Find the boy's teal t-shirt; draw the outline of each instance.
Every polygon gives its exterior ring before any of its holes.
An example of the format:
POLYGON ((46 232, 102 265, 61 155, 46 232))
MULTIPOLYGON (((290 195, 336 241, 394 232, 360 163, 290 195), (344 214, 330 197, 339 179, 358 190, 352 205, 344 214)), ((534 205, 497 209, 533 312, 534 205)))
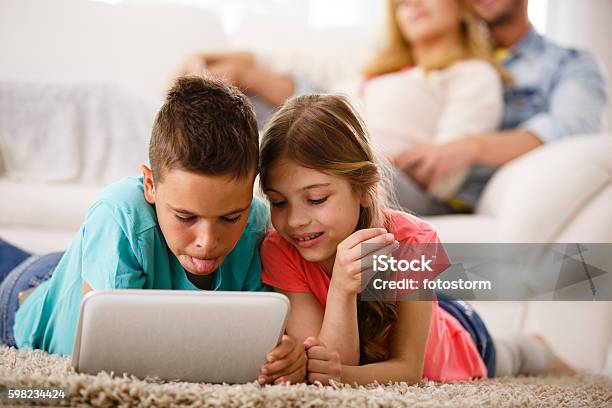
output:
MULTIPOLYGON (((82 296, 83 280, 93 289, 128 288, 188 290, 200 290, 188 280, 187 273, 167 246, 158 224, 154 207, 144 199, 143 178, 130 177, 122 180, 106 188, 90 208, 85 220, 73 242, 58 264, 51 278, 35 289, 18 310, 15 317, 14 334, 17 346, 35 348, 58 354, 71 355, 82 296)), ((265 291, 270 289, 261 282, 261 265, 259 246, 268 226, 269 214, 266 204, 258 198, 254 198, 245 230, 235 247, 226 257, 215 273, 212 290, 237 291, 265 291)))

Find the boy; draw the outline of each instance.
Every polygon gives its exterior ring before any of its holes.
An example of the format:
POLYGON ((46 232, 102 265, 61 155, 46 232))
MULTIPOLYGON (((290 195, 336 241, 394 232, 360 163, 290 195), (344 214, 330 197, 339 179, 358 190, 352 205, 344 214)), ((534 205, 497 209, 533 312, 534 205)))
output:
MULTIPOLYGON (((54 353, 69 355, 72 351, 79 307, 83 294, 91 290, 110 288, 261 291, 267 289, 261 282, 259 244, 268 226, 268 211, 263 202, 253 196, 253 184, 257 173, 259 152, 257 126, 251 105, 240 91, 218 80, 191 77, 178 79, 155 119, 149 150, 151 168, 141 165, 142 177, 122 180, 105 189, 91 207, 77 236, 55 269, 51 278, 36 288, 19 308, 15 316, 14 337, 16 346, 38 348, 54 353)), ((280 345, 269 354, 259 379, 261 383, 304 380, 306 359, 303 346, 285 335, 280 345)))

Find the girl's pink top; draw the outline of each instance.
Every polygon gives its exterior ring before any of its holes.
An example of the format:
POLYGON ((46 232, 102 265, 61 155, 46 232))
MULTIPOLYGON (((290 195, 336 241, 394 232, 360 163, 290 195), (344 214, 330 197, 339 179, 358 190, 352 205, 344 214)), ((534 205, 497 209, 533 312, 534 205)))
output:
MULTIPOLYGON (((455 318, 439 307, 437 302, 433 302, 432 318, 424 363, 423 377, 431 380, 445 382, 478 378, 486 378, 487 374, 486 366, 480 356, 471 336, 455 318)), ((330 278, 318 264, 305 260, 294 247, 273 230, 268 233, 261 246, 261 254, 263 266, 262 281, 275 288, 289 292, 304 292, 313 294, 325 310, 330 278)), ((398 211, 388 211, 387 214, 391 216, 391 226, 389 230, 401 244, 418 244, 439 243, 438 235, 430 224, 414 216, 398 211)))

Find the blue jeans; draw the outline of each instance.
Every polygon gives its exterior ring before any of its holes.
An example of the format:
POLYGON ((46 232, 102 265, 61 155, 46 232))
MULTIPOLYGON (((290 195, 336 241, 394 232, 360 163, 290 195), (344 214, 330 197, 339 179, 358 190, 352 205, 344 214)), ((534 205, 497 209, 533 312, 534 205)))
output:
POLYGON ((457 300, 447 295, 440 293, 436 293, 439 306, 457 319, 462 326, 466 329, 472 338, 481 357, 487 369, 487 375, 489 379, 495 376, 496 358, 496 349, 492 338, 487 329, 485 324, 475 310, 467 303, 463 301, 457 300))
POLYGON ((0 239, 0 342, 9 346, 15 346, 13 327, 15 320, 15 315, 19 305, 19 293, 38 286, 50 278, 63 253, 59 252, 41 256, 30 254, 0 239))

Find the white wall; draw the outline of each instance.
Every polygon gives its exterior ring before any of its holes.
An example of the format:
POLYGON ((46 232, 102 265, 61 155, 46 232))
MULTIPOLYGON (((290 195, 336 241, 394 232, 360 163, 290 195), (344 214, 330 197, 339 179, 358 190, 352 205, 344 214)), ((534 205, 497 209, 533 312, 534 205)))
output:
POLYGON ((14 81, 70 83, 79 82, 113 83, 143 96, 161 97, 171 75, 186 55, 204 49, 223 49, 226 45, 226 38, 220 23, 212 14, 201 8, 184 6, 179 7, 169 4, 125 4, 115 5, 89 0, 0 0, 0 80, 14 81))
MULTIPOLYGON (((549 1, 546 34, 561 44, 590 50, 595 53, 604 64, 608 78, 608 94, 610 99, 612 92, 612 1, 608 0, 556 0, 549 1)), ((607 116, 608 128, 612 125, 612 104, 609 98, 607 116)))

